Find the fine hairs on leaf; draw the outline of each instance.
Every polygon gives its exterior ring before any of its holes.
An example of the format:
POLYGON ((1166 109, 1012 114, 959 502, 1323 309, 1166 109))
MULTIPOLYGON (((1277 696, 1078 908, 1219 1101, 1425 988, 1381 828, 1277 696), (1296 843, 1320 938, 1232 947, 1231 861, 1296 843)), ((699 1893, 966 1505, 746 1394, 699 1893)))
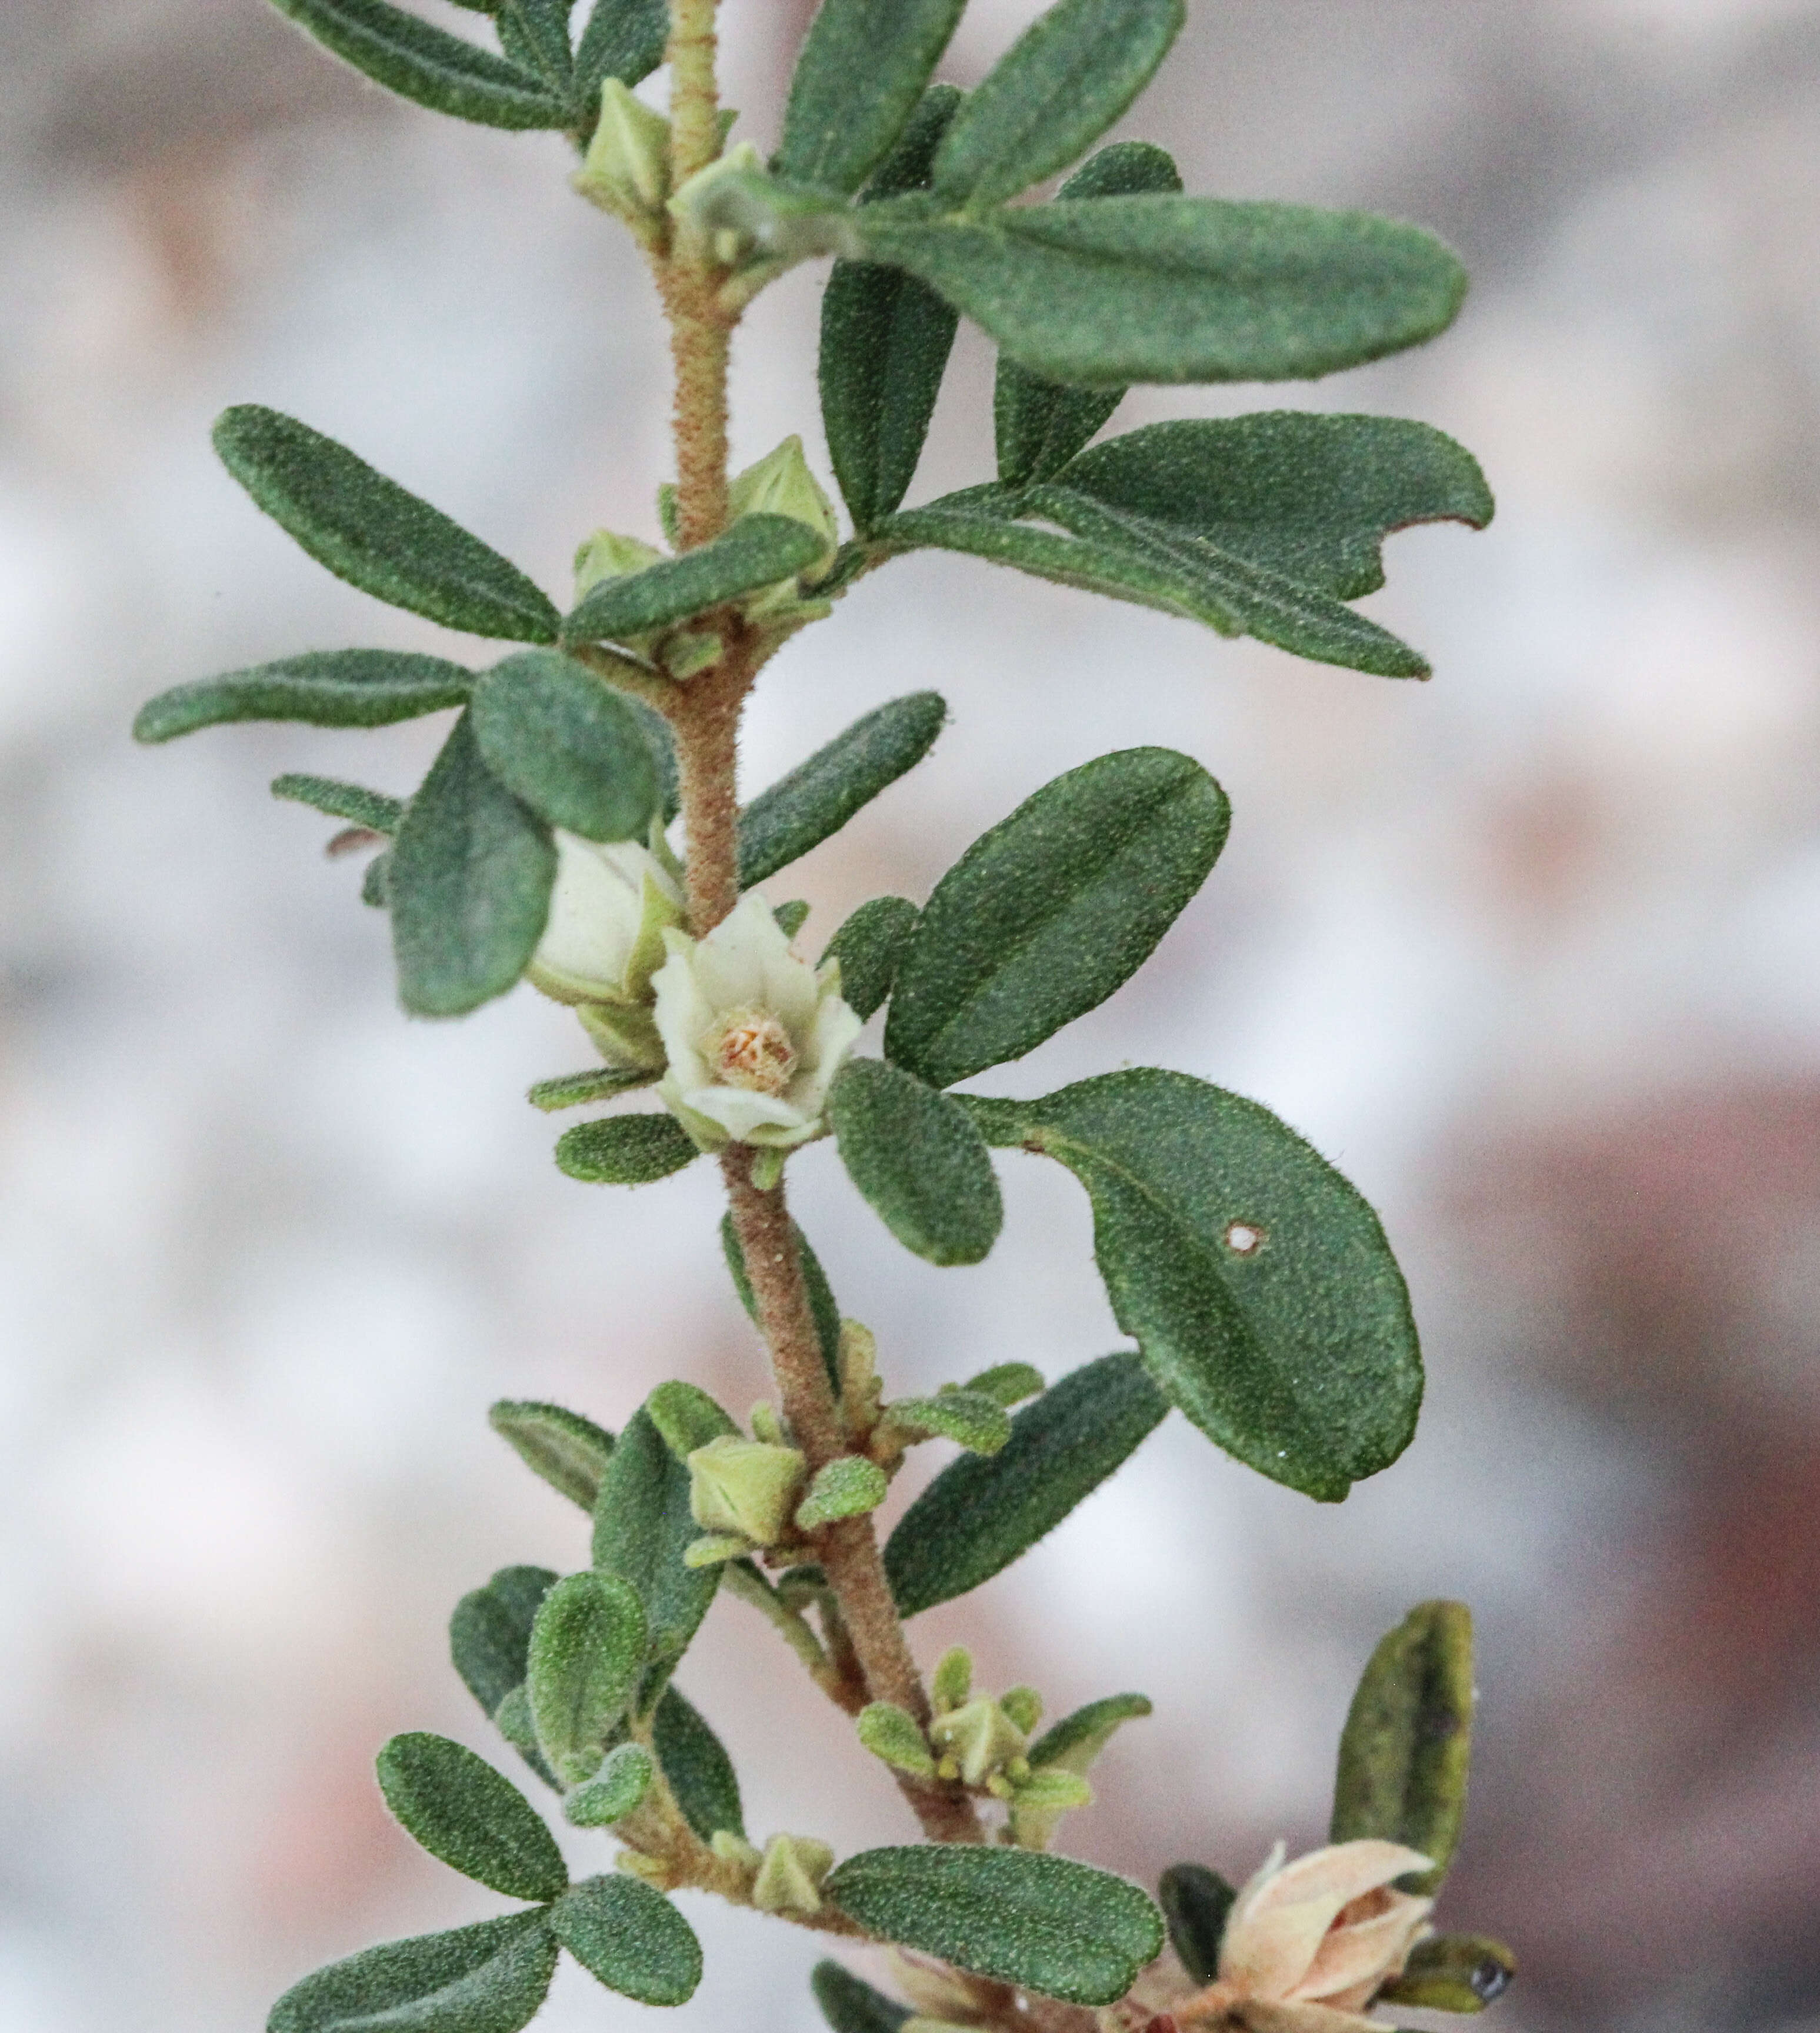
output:
MULTIPOLYGON (((551 1790, 541 1806, 465 1743, 406 1728, 377 1752, 384 1802, 422 1849, 517 1908, 470 1925, 362 1949, 290 1986, 267 2033, 518 2033, 540 2010, 560 1957, 638 2005, 680 2006, 702 1979, 702 1947, 676 1894, 714 1897, 865 1951, 887 1990, 830 1960, 810 1980, 831 2033, 1091 2033, 1097 2016, 1129 2033, 1328 2033, 1383 2005, 1476 2013, 1512 1981, 1512 1951, 1430 1916, 1462 1836, 1474 1704, 1471 1616, 1461 1603, 1421 1603, 1371 1653, 1339 1742, 1329 1844, 1233 1886, 1249 1836, 1196 1799, 1207 1859, 1146 1866, 1159 1894, 1051 1845, 1154 1747, 1149 1668, 1223 1642, 1218 1618, 1162 1619, 1108 1690, 1000 1685, 961 1643, 931 1658, 918 1618, 987 1585, 1044 1541, 1054 1612, 1087 1641, 1092 1499, 1174 1409, 1208 1477, 1250 1471, 1325 1503, 1392 1464, 1414 1434, 1424 1378, 1410 1297, 1383 1223, 1348 1179, 1267 1105, 1214 1084, 1226 1045, 1203 1023, 1195 1073, 1079 1054, 1159 948, 1219 966, 1190 904, 1217 870, 1234 814, 1205 756, 1150 745, 1072 753, 1043 660, 1012 653, 1028 720, 961 764, 1002 816, 969 845, 940 822, 967 705, 869 583, 912 552, 941 550, 1109 600, 1102 689, 1113 713, 1152 682, 1135 607, 1225 638, 1371 676, 1426 678, 1428 660, 1354 605, 1384 586, 1387 540, 1421 523, 1485 528, 1493 500, 1471 454, 1421 421, 1289 406, 1208 417, 1200 385, 1313 380, 1436 338, 1463 300, 1459 260, 1418 223, 1193 190, 1166 149, 1125 129, 1187 21, 1186 0, 1050 0, 995 53, 964 32, 971 91, 942 80, 966 0, 840 0, 747 12, 740 35, 802 32, 752 69, 778 89, 738 117, 719 99, 720 0, 275 0, 281 14, 418 118, 544 133, 601 230, 633 235, 674 368, 672 453, 657 470, 595 476, 613 501, 656 501, 650 532, 592 528, 560 603, 502 551, 312 424, 243 402, 214 426, 225 474, 318 565, 394 609, 505 650, 257 646, 257 662, 161 691, 133 725, 146 744, 246 721, 358 732, 440 713, 434 760, 408 796, 291 769, 272 786, 373 849, 359 893, 384 912, 404 1013, 448 1020, 527 987, 573 1028, 500 1154, 500 1194, 527 1191, 526 1139, 582 1183, 607 1255, 552 1245, 604 1363, 575 1394, 611 1425, 538 1395, 499 1398, 486 1415, 572 1543, 557 1567, 507 1563, 455 1604, 448 1651, 485 1737, 551 1790), (827 257, 814 368, 827 471, 809 417, 748 463, 729 458, 729 369, 747 308, 787 271, 827 257), (927 1302, 926 1282, 961 1268, 1013 1280, 1033 1207, 1015 1154, 1054 1160, 1087 1196, 1050 1249, 1091 1253, 1125 1346, 1087 1361, 1062 1285, 966 1312, 927 1302), (755 687, 841 606, 829 643, 845 728, 773 781, 743 781, 755 687), (851 1316, 796 1219, 800 1185, 864 1209, 910 1256, 882 1298, 849 1290, 848 1234, 815 1216, 851 1316), (826 1783, 873 1788, 904 1836, 842 1857, 807 1821, 826 1783), (673 1683, 725 1580, 739 1606, 716 1634, 720 1733, 673 1683), (963 317, 997 350, 993 395, 943 384, 963 317), (667 1234, 627 1223, 625 1196, 683 1172, 667 1234), (1128 390, 1177 388, 1162 419, 1106 434, 1128 390), (950 490, 914 492, 939 402, 950 490), (760 1676, 803 1672, 821 1707, 779 1705, 760 1676), (650 1338, 687 1327, 706 1338, 691 1375, 650 1338), (789 1799, 788 1826, 747 1829, 745 1799, 789 1799), (719 1211, 723 1284, 700 1196, 719 1211)), ((597 376, 572 421, 578 443, 645 444, 650 424, 597 376)), ((635 343, 637 306, 613 300, 613 346, 635 343)), ((1125 1558, 1167 1568, 1167 1533, 1125 1558)))

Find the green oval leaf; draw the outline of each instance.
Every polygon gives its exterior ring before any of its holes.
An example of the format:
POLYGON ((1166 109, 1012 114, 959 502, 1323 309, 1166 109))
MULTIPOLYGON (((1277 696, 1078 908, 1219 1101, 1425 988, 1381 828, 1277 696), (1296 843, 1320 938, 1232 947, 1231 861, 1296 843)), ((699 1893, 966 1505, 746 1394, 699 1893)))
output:
MULTIPOLYGON (((899 506, 915 475, 953 342, 958 315, 941 297, 901 269, 865 262, 839 260, 833 265, 822 301, 818 378, 825 432, 838 483, 857 530, 867 531, 899 506)), ((900 143, 859 199, 862 204, 926 186, 936 147, 960 103, 961 94, 952 86, 938 85, 924 95, 900 143)))
POLYGON ((532 1401, 500 1401, 490 1406, 488 1417, 492 1428, 506 1440, 526 1465, 557 1491, 591 1513, 597 1496, 599 1481, 613 1446, 613 1436, 582 1415, 555 1405, 532 1401))
POLYGON ((549 823, 594 841, 644 839, 660 800, 657 775, 638 716, 605 680, 556 653, 528 651, 507 659, 482 675, 475 685, 470 712, 476 739, 489 770, 520 800, 549 823))
POLYGON ((1300 1137, 1259 1105, 1184 1075, 1142 1068, 1086 1080, 1034 1103, 968 1100, 965 1104, 994 1144, 1021 1147, 1058 1159, 1083 1181, 1094 1208, 1095 1256, 1119 1324, 1135 1338, 1157 1384, 1215 1443, 1267 1477, 1324 1500, 1339 1500, 1352 1482, 1388 1466, 1412 1437, 1422 1391, 1422 1367, 1406 1286, 1376 1215, 1356 1190, 1300 1137))
POLYGON ((1000 210, 980 218, 919 218, 903 204, 863 208, 854 221, 867 254, 917 275, 1028 369, 1054 380, 1094 386, 1309 379, 1376 359, 1433 337, 1453 321, 1466 291, 1464 270, 1450 249, 1419 228, 1361 213, 1159 194, 1102 198, 1000 210))
POLYGON ((855 192, 889 152, 909 121, 961 15, 966 0, 823 0, 803 45, 791 83, 781 141, 771 170, 789 181, 849 193, 855 192))
POLYGON ((1440 1888, 1458 1842, 1466 1795, 1474 1709, 1473 1630, 1470 1610, 1462 1603, 1436 1599, 1419 1605, 1376 1647, 1354 1695, 1341 1740, 1330 1839, 1337 1843, 1369 1836, 1400 1843, 1432 1859, 1435 1869, 1398 1881, 1399 1889, 1432 1896, 1440 1888))
POLYGON ((1005 1407, 985 1393, 958 1388, 929 1397, 895 1400, 886 1409, 891 1424, 921 1437, 939 1436, 950 1440, 972 1452, 984 1455, 997 1455, 1009 1442, 1012 1424, 1005 1407))
MULTIPOLYGON (((1001 358, 996 373, 994 409, 996 455, 1001 481, 1016 485, 1052 476, 1081 449, 1114 413, 1125 391, 1122 388, 1084 390, 1046 380, 1009 359, 1001 358)), ((1061 200, 1142 193, 1179 193, 1183 188, 1174 161, 1166 152, 1149 144, 1133 141, 1114 144, 1095 155, 1063 184, 1057 195, 1061 200)))
POLYGON ((553 1836, 528 1801, 494 1768, 458 1743, 429 1732, 413 1732, 393 1737, 380 1753, 376 1764, 380 1787, 391 1812, 421 1847, 462 1874, 508 1896, 536 1900, 553 1899, 567 1885, 568 1874, 553 1836))
POLYGON ((540 1912, 516 1914, 449 1931, 383 1944, 315 1972, 294 1986, 277 2001, 267 2020, 267 2033, 518 2033, 541 2009, 559 1956, 556 1945, 540 1912))
POLYGON ((901 1243, 931 1264, 948 1266, 978 1263, 988 1253, 1002 1225, 1002 1211, 998 1183, 983 1143, 960 1105, 904 1071, 874 1060, 855 1059, 841 1070, 829 1093, 829 1116, 844 1164, 856 1185, 901 1243))
POLYGON ((912 2016, 912 2009, 884 1995, 834 1962, 825 1960, 816 1964, 810 1981, 815 2000, 833 2033, 899 2033, 905 2020, 912 2016))
POLYGON ((908 899, 888 896, 870 899, 848 915, 831 939, 822 957, 840 961, 841 996, 862 1019, 870 1017, 887 999, 919 913, 908 899))
POLYGON ((884 1041, 889 1058, 941 1088, 1024 1054, 1111 994, 1148 957, 1208 874, 1227 837, 1230 807, 1217 783, 1192 758, 1163 748, 1139 748, 1102 757, 1056 778, 973 844, 939 883, 924 909, 897 972, 884 1041))
MULTIPOLYGON (((832 1389, 839 1395, 841 1324, 839 1307, 822 1265, 800 1228, 792 1219, 790 1229, 799 1252, 821 1353, 832 1389)), ((720 1230, 724 1256, 737 1294, 747 1316, 755 1327, 761 1324, 738 1237, 729 1214, 723 1216, 720 1230)))
POLYGON ((556 868, 556 850, 547 827, 486 769, 465 713, 454 729, 406 813, 388 856, 386 882, 401 1000, 410 1013, 432 1017, 463 1015, 511 988, 520 978, 544 931, 556 868))
POLYGON ((549 1114, 608 1099, 651 1084, 658 1076, 655 1070, 625 1071, 597 1066, 535 1083, 526 1092, 526 1099, 534 1106, 549 1114))
POLYGON ((575 61, 578 92, 592 110, 597 108, 602 84, 611 77, 630 87, 637 84, 663 62, 669 24, 667 0, 598 0, 576 47, 575 61))
POLYGON ((1200 1986, 1214 1982, 1218 1972, 1219 1952, 1226 1923, 1238 1893, 1218 1873, 1196 1863, 1182 1863, 1164 1870, 1159 1885, 1159 1900, 1168 1927, 1171 1944, 1191 1979, 1200 1986))
POLYGON ((649 1114, 605 1118, 576 1125, 564 1133, 556 1146, 556 1163, 567 1176, 584 1182, 631 1185, 653 1182, 683 1168, 701 1154, 669 1114, 649 1114))
POLYGON ((526 1692, 540 1747, 561 1780, 574 1785, 594 1776, 638 1686, 647 1653, 647 1632, 643 1609, 635 1589, 619 1575, 583 1572, 558 1582, 545 1595, 536 1616, 527 1660, 526 1692))
POLYGON ((347 782, 309 774, 286 773, 274 780, 270 788, 275 798, 300 803, 327 816, 345 819, 355 826, 388 836, 395 833, 405 809, 404 801, 347 782))
POLYGON ((1159 66, 1186 17, 1183 0, 1058 0, 1013 45, 975 90, 949 129, 934 163, 933 186, 942 200, 983 206, 1011 198, 1077 158, 1132 103, 1159 66))
POLYGON ((569 109, 532 72, 466 42, 383 0, 274 0, 274 4, 325 47, 381 86, 420 105, 469 122, 511 129, 559 129, 571 123, 569 109))
POLYGON ((1062 1521, 1086 1496, 1119 1468, 1170 1409, 1136 1354, 1121 1352, 1100 1358, 1065 1377, 1012 1417, 1009 1442, 992 1457, 964 1456, 944 1470, 911 1504, 886 1544, 884 1562, 900 1614, 906 1618, 964 1593, 998 1574, 1062 1521))
POLYGON ((688 1923, 669 1900, 649 1885, 624 1874, 593 1878, 572 1888, 549 1910, 549 1925, 562 1945, 606 1987, 648 2005, 680 2005, 694 1994, 703 1969, 700 1945, 688 1923))
POLYGON ((1147 1895, 1129 1881, 1065 1858, 981 1844, 927 1844, 862 1851, 837 1867, 822 1888, 829 1900, 878 1938, 935 1956, 972 1971, 1080 2005, 1103 2005, 1120 1999, 1163 1944, 1163 1920, 1147 1895))
POLYGON ((838 831, 861 809, 921 760, 932 746, 946 720, 946 704, 938 693, 925 691, 904 696, 874 709, 753 800, 740 814, 740 883, 743 889, 762 882, 838 831))
POLYGON ((496 1715, 503 1700, 524 1681, 531 1631, 538 1604, 557 1578, 552 1570, 520 1564, 497 1571, 485 1587, 470 1592, 459 1601, 450 1621, 450 1647, 452 1662, 466 1687, 490 1719, 496 1715))
POLYGON ((665 1778, 685 1818, 702 1841, 710 1841, 716 1833, 724 1829, 743 1837, 745 1833, 740 1788, 735 1768, 717 1735, 698 1711, 672 1686, 666 1688, 653 1714, 652 1744, 665 1778))
POLYGON ((338 577, 388 603, 473 635, 537 643, 555 641, 560 618, 550 601, 516 567, 445 515, 373 469, 349 449, 296 420, 267 408, 247 404, 227 410, 214 426, 213 443, 225 466, 260 508, 278 522, 308 553, 338 577))
POLYGON ((817 531, 788 516, 763 512, 743 515, 711 542, 637 572, 604 579, 593 588, 563 624, 564 638, 571 642, 624 641, 684 621, 790 578, 814 564, 823 556, 824 541, 817 531))
POLYGON ((161 743, 208 725, 249 721, 295 721, 325 726, 367 727, 391 724, 466 702, 474 675, 461 665, 431 657, 393 651, 355 650, 309 653, 176 687, 155 697, 141 708, 133 723, 133 739, 144 743, 161 743))

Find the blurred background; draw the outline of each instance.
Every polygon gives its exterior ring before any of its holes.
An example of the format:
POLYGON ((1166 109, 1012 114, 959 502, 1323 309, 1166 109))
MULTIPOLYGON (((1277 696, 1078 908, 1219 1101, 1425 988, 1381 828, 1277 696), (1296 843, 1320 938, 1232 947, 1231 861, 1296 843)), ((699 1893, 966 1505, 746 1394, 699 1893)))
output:
MULTIPOLYGON (((777 889, 811 900, 811 951, 866 894, 923 894, 961 845, 1054 773, 1111 746, 1170 743, 1215 769, 1236 810, 1223 863, 1150 966, 1111 1003, 1003 1076, 1028 1093, 1129 1060, 1174 1065, 1264 1100, 1341 1165, 1381 1208, 1412 1283, 1432 1379, 1421 1435, 1402 1463, 1334 1511, 1262 1483, 1174 1421, 1019 1571, 913 1627, 925 1657, 964 1636, 991 1686, 1035 1681, 1052 1708, 1140 1687, 1158 1713, 1121 1737, 1065 1845, 1146 1880, 1182 1857, 1244 1876, 1275 1837, 1319 1841, 1345 1703, 1371 1643, 1416 1600, 1444 1593, 1475 1605, 1482 1690, 1475 1792, 1443 1923, 1507 1936, 1523 1960, 1504 2031, 1820 2027, 1820 4, 1793 0, 1198 0, 1172 65, 1121 129, 1167 144, 1196 190, 1376 208, 1431 224, 1464 252, 1476 288, 1455 331, 1428 351, 1304 389, 1140 393, 1118 423, 1290 402, 1421 416, 1474 447, 1500 496, 1494 526, 1399 537, 1374 612, 1433 655, 1432 686, 1388 684, 936 555, 872 579, 775 665, 750 721, 755 788, 884 698, 935 684, 954 717, 934 757, 777 889)), ((212 459, 207 427, 229 402, 264 401, 330 431, 510 553, 560 597, 576 539, 599 522, 653 537, 668 380, 649 290, 627 238, 567 191, 564 144, 461 126, 381 97, 252 0, 6 0, 0 27, 0 2030, 245 2029, 302 1971, 375 1939, 480 1917, 498 1903, 421 1855, 382 1814, 369 1760, 395 1729, 440 1728, 510 1763, 446 1664, 448 1609, 500 1564, 580 1565, 586 1526, 488 1432, 494 1396, 551 1396, 616 1428, 655 1381, 681 1371, 741 1408, 762 1391, 758 1352, 721 1269, 708 1167, 632 1196, 564 1181, 526 1084, 588 1061, 573 1019, 525 990, 458 1026, 406 1024, 395 1005, 385 929, 313 815, 266 796, 279 769, 320 769, 408 792, 441 735, 435 722, 367 736, 247 727, 136 751, 130 713, 162 686, 304 648, 447 640, 327 578, 251 507, 212 459)), ((797 1210, 900 1387, 1024 1357, 1054 1376, 1118 1342, 1091 1264, 1085 1202, 1060 1171, 1008 1158, 1006 1235, 985 1267, 938 1273, 906 1256, 844 1186, 826 1146, 792 1168, 797 1210)), ((751 1829, 819 1833, 844 1850, 904 1833, 900 1803, 747 1610, 719 1604, 681 1678, 740 1758, 751 1829)), ((680 2028, 808 2028, 811 1938, 684 1896, 710 1959, 680 2028)), ((740 344, 735 435, 743 461, 800 429, 820 461, 811 375, 819 274, 799 271, 761 301, 740 344)), ((765 146, 809 0, 727 0, 725 92, 765 146)), ((987 476, 991 356, 964 328, 917 495, 987 476)), ((1037 9, 1034 0, 975 0, 946 73, 970 82, 1037 9)), ((566 2032, 643 2017, 568 1969, 545 2022, 566 2032)))

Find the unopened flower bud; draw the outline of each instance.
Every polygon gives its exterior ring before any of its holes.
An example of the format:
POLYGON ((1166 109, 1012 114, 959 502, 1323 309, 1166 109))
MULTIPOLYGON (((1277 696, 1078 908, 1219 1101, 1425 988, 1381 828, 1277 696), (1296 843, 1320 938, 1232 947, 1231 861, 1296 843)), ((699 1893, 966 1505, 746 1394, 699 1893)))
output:
POLYGON ((669 189, 670 124, 667 119, 638 100, 620 79, 609 78, 602 86, 600 116, 582 167, 571 178, 572 188, 594 204, 624 219, 644 239, 654 239, 669 189))
POLYGON ((800 436, 792 433, 763 458, 737 475, 729 484, 728 507, 732 516, 761 512, 782 515, 805 524, 821 537, 825 545, 821 560, 800 575, 804 582, 812 584, 826 575, 838 543, 838 526, 832 504, 807 462, 800 436))
POLYGON ((687 1459, 691 1477, 691 1508, 695 1519, 708 1533, 738 1535, 755 1546, 770 1546, 785 1537, 807 1474, 804 1456, 795 1448, 726 1435, 693 1451, 687 1459))
POLYGON ((654 852, 634 841, 597 844, 559 829, 556 832, 557 873, 544 934, 527 972, 533 984, 556 1000, 582 1006, 600 1005, 598 1024, 588 1026, 608 1063, 631 1070, 656 1069, 663 1065, 663 1051, 649 1008, 653 972, 664 956, 663 934, 683 920, 683 894, 674 875, 654 852))
POLYGON ((753 1904, 761 1911, 815 1915, 822 1910, 820 1887, 833 1864, 834 1853, 828 1845, 813 1837, 777 1834, 768 1841, 751 1894, 753 1904))
POLYGON ((663 560, 664 552, 645 541, 603 528, 595 531, 579 546, 574 560, 575 597, 578 603, 595 586, 609 579, 630 575, 663 560))
POLYGON ((981 1785, 1009 1760, 1026 1750, 1025 1739, 996 1702, 983 1695, 936 1718, 931 1727, 931 1735, 937 1744, 947 1749, 957 1760, 961 1777, 968 1785, 981 1785))

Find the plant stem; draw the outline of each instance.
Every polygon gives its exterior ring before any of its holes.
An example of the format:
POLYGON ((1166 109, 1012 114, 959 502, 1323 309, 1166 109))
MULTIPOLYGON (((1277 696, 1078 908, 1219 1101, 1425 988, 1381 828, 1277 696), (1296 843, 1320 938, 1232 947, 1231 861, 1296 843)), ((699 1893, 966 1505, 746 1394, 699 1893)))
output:
MULTIPOLYGON (((727 517, 727 371, 732 317, 716 302, 720 278, 698 234, 685 230, 677 234, 675 253, 660 270, 659 281, 670 324, 674 369, 679 548, 693 548, 720 533, 727 517)), ((671 66, 672 187, 677 189, 715 159, 719 150, 717 84, 716 77, 716 0, 672 0, 668 60, 671 66)))

